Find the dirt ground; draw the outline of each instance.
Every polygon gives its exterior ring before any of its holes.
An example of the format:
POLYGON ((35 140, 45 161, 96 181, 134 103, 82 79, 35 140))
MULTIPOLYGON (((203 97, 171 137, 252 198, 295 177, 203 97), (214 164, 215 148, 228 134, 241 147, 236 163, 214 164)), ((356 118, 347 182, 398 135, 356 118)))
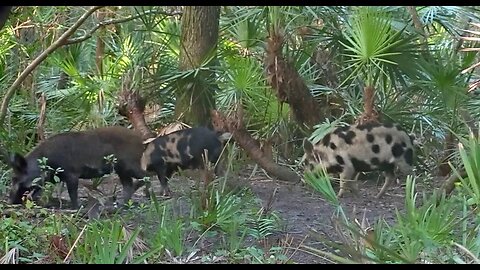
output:
MULTIPOLYGON (((338 241, 339 238, 332 222, 334 215, 334 207, 332 206, 310 187, 303 183, 293 185, 267 179, 261 172, 257 177, 249 181, 251 188, 264 203, 268 203, 273 191, 277 188, 277 192, 271 207, 280 214, 286 225, 284 233, 293 236, 295 240, 292 246, 303 241, 304 245, 326 250, 326 247, 321 244, 315 236, 316 233, 331 240, 338 241), (312 231, 317 232, 312 235, 312 231)), ((364 214, 369 224, 373 225, 382 216, 389 224, 393 224, 396 208, 400 211, 404 210, 405 183, 397 184, 392 184, 388 192, 379 200, 374 198, 383 184, 383 176, 376 181, 371 179, 367 180, 359 180, 360 196, 356 197, 349 194, 339 200, 347 216, 357 218, 360 222, 364 214)), ((329 263, 324 259, 304 252, 299 249, 291 259, 296 263, 329 263)), ((433 183, 417 183, 416 188, 417 192, 432 190, 432 185, 438 186, 439 182, 433 183)), ((339 188, 334 186, 335 192, 339 188)))
MULTIPOLYGON (((325 250, 326 248, 311 232, 315 232, 332 240, 338 241, 338 236, 331 219, 334 215, 334 208, 304 183, 292 184, 276 181, 270 178, 260 169, 252 176, 252 167, 248 166, 238 174, 237 184, 250 186, 251 190, 260 198, 264 207, 270 207, 279 214, 283 222, 282 230, 273 236, 278 242, 287 239, 293 242, 289 245, 292 251, 288 255, 293 263, 330 263, 324 259, 296 248, 302 243, 307 246, 325 250), (275 193, 272 201, 272 193, 275 193)), ((396 209, 402 211, 404 207, 405 184, 393 184, 388 191, 382 198, 377 200, 374 197, 380 189, 383 183, 383 176, 376 180, 359 180, 360 196, 355 197, 347 193, 345 197, 340 199, 342 206, 348 216, 357 218, 360 222, 365 211, 368 223, 373 225, 381 216, 390 224, 394 219, 396 209)), ((183 193, 194 185, 192 179, 185 181, 186 177, 174 176, 169 183, 173 192, 179 194, 183 193)), ((113 176, 112 178, 102 184, 101 190, 113 190, 113 186, 116 185, 117 194, 121 195, 121 188, 113 176)), ((432 185, 437 186, 441 183, 437 182, 431 183, 417 183, 416 190, 420 192, 427 190, 432 190, 432 185)), ((134 195, 132 199, 137 202, 141 202, 147 200, 141 188, 134 195)), ((158 197, 159 191, 159 183, 157 179, 153 179, 152 186, 158 197)), ((81 187, 79 192, 85 204, 86 195, 81 187)), ((62 195, 62 199, 68 201, 68 195, 65 191, 62 195)), ((335 191, 339 187, 334 186, 335 191)))

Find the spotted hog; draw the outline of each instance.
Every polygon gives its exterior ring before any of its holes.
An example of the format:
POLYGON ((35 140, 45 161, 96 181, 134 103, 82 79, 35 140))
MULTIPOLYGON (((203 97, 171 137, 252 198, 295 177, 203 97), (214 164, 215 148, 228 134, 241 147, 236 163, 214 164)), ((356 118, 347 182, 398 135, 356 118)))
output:
POLYGON ((400 126, 389 123, 377 123, 371 122, 359 125, 352 125, 338 128, 324 136, 319 142, 314 145, 306 139, 304 139, 303 146, 305 153, 304 158, 307 169, 312 169, 318 166, 326 169, 327 173, 336 174, 340 174, 340 188, 338 193, 338 197, 342 197, 348 187, 356 194, 358 194, 358 189, 356 181, 354 181, 360 172, 380 171, 384 172, 385 180, 384 184, 376 198, 382 197, 393 180, 396 178, 395 171, 397 168, 403 175, 412 174, 414 157, 414 137, 405 132, 400 126), (347 183, 353 183, 349 186, 347 183))
MULTIPOLYGON (((205 127, 194 127, 173 132, 163 136, 158 137, 148 143, 141 159, 142 169, 150 173, 156 173, 160 182, 164 196, 169 196, 171 192, 168 186, 168 180, 174 173, 180 169, 202 169, 204 164, 203 159, 204 150, 208 151, 208 159, 211 163, 215 164, 220 156, 223 148, 223 142, 230 137, 230 133, 225 133, 221 134, 209 129, 205 127)), ((215 174, 218 174, 218 166, 215 166, 215 174)))
MULTIPOLYGON (((113 168, 118 175, 123 188, 124 200, 128 200, 134 192, 133 178, 145 178, 145 171, 141 170, 140 161, 144 148, 143 141, 140 134, 127 128, 118 126, 104 127, 86 131, 61 133, 51 137, 40 144, 24 157, 18 153, 14 153, 9 162, 13 170, 12 186, 10 194, 10 200, 13 205, 21 203, 23 194, 27 191, 39 190, 32 185, 34 179, 41 176, 41 169, 37 160, 43 157, 47 158, 47 165, 55 170, 59 168, 64 170, 58 174, 60 181, 66 182, 72 208, 78 208, 78 178, 87 179, 99 177, 111 173, 113 168), (113 167, 103 158, 113 154, 117 160, 113 167)), ((46 181, 53 181, 53 173, 48 173, 46 181)))

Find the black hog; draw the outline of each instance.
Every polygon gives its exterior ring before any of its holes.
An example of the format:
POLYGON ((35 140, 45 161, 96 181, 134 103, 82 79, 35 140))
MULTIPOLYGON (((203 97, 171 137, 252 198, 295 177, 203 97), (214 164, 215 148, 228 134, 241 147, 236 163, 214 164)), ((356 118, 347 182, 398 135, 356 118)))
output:
POLYGON ((340 189, 338 193, 338 198, 343 195, 347 186, 350 186, 352 191, 357 195, 358 189, 355 179, 359 172, 382 171, 385 176, 385 183, 375 198, 379 198, 385 193, 388 187, 395 178, 395 170, 397 169, 403 174, 412 174, 414 155, 414 137, 405 132, 399 125, 395 125, 390 123, 382 124, 370 122, 365 124, 342 127, 338 128, 324 136, 319 142, 314 145, 306 139, 304 139, 303 146, 305 153, 304 158, 305 164, 310 170, 318 166, 325 169, 329 173, 335 173, 340 174, 340 189), (352 185, 346 184, 353 181, 352 185))
MULTIPOLYGON (((66 183, 71 202, 72 209, 78 208, 78 178, 87 179, 99 177, 111 173, 113 168, 118 175, 123 187, 124 201, 129 200, 134 191, 132 178, 145 178, 145 172, 141 169, 140 162, 144 147, 140 134, 127 128, 118 126, 112 126, 77 132, 67 132, 53 136, 40 144, 24 157, 16 153, 11 156, 10 165, 13 169, 12 188, 10 194, 10 201, 14 204, 20 204, 24 192, 33 190, 32 183, 35 178, 41 177, 41 169, 37 160, 43 157, 47 158, 47 165, 55 170, 60 168, 64 171, 57 173, 60 180, 66 183), (117 161, 113 165, 103 158, 113 154, 117 161)), ((47 173, 46 181, 53 181, 53 173, 47 173)))
MULTIPOLYGON (((162 136, 156 138, 148 143, 141 159, 142 169, 152 173, 156 173, 159 179, 164 196, 170 195, 170 190, 168 186, 168 180, 174 173, 180 169, 202 169, 204 164, 203 160, 204 150, 208 151, 208 159, 211 163, 215 164, 220 156, 223 148, 223 142, 230 137, 230 133, 218 133, 205 127, 196 127, 181 130, 162 136)), ((215 166, 215 174, 218 174, 218 166, 215 166)))

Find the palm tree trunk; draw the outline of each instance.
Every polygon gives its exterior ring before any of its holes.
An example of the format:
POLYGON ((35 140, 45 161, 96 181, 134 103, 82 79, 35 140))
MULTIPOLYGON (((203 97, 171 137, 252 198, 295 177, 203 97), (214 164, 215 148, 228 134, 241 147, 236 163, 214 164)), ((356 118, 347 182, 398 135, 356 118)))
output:
POLYGON ((226 131, 231 133, 236 143, 237 143, 245 150, 249 157, 253 160, 268 173, 276 177, 281 180, 296 183, 300 181, 300 177, 293 171, 286 167, 276 164, 268 155, 268 151, 264 152, 260 147, 260 143, 251 136, 251 135, 243 125, 242 110, 241 105, 237 108, 236 115, 227 118, 219 112, 215 110, 212 111, 212 121, 214 129, 218 131, 226 131))
POLYGON ((127 89, 129 88, 124 88, 119 97, 120 104, 119 109, 119 114, 123 116, 127 117, 130 122, 133 125, 134 129, 140 132, 144 140, 155 137, 155 135, 150 129, 146 123, 144 115, 145 106, 146 104, 144 99, 140 95, 137 91, 127 89))
POLYGON ((283 38, 283 34, 271 31, 270 36, 267 41, 266 56, 265 60, 267 81, 275 91, 279 101, 289 104, 295 119, 300 125, 304 125, 309 129, 323 120, 327 114, 328 106, 320 107, 318 102, 313 97, 309 89, 293 65, 285 60, 282 54, 283 38))
MULTIPOLYGON (((97 70, 97 74, 101 77, 103 76, 103 58, 104 54, 105 44, 102 38, 105 33, 105 26, 101 26, 98 31, 98 34, 96 40, 96 49, 95 62, 97 70)), ((105 11, 101 10, 96 11, 96 16, 99 22, 103 21, 105 17, 105 11)))
POLYGON ((455 137, 449 130, 444 143, 444 151, 442 159, 441 157, 442 162, 439 166, 439 175, 442 176, 446 176, 451 172, 451 168, 449 164, 448 165, 448 161, 450 161, 450 157, 453 151, 455 151, 455 137))
POLYGON ((378 113, 374 108, 375 89, 373 85, 369 85, 364 88, 364 111, 361 116, 357 119, 356 123, 360 124, 362 123, 369 122, 373 122, 371 121, 377 122, 378 120, 378 113))
MULTIPOLYGON (((215 63, 216 59, 215 57, 219 31, 220 6, 185 6, 182 18, 181 46, 179 60, 179 70, 184 71, 198 68, 205 63, 206 59, 212 59, 210 63, 215 63)), ((178 81, 178 87, 175 111, 177 118, 192 125, 210 125, 210 113, 211 109, 215 108, 214 93, 212 89, 215 74, 212 71, 204 70, 195 75, 178 81)))

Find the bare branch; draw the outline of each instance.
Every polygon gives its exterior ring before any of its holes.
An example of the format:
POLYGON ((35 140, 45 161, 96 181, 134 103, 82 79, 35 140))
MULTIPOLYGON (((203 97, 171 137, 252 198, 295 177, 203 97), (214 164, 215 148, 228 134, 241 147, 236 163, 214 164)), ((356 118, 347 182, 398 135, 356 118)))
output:
POLYGON ((415 6, 406 6, 406 8, 409 14, 411 15, 414 26, 423 38, 423 44, 422 44, 425 49, 428 50, 428 33, 425 31, 424 26, 422 22, 419 17, 418 13, 415 6))
POLYGON ((92 37, 93 33, 95 33, 100 27, 109 25, 114 24, 122 23, 133 20, 137 19, 145 15, 154 14, 161 14, 167 16, 171 16, 180 15, 183 13, 179 12, 173 12, 171 13, 163 11, 157 10, 155 11, 149 11, 139 14, 126 17, 125 18, 115 19, 106 20, 99 23, 86 34, 83 36, 75 38, 69 39, 64 43, 67 45, 82 42, 92 37))
POLYGON ((406 8, 412 18, 412 21, 415 27, 423 37, 424 39, 428 38, 427 34, 424 29, 424 26, 419 17, 417 10, 416 10, 415 6, 407 6, 406 8))
POLYGON ((104 6, 94 6, 79 18, 77 22, 73 25, 53 43, 49 47, 30 63, 27 67, 19 76, 12 85, 7 91, 2 101, 0 109, 0 125, 3 125, 5 118, 7 110, 8 105, 10 100, 14 94, 17 88, 34 69, 42 62, 46 59, 48 55, 60 47, 64 45, 67 38, 73 34, 84 22, 92 13, 104 6))

